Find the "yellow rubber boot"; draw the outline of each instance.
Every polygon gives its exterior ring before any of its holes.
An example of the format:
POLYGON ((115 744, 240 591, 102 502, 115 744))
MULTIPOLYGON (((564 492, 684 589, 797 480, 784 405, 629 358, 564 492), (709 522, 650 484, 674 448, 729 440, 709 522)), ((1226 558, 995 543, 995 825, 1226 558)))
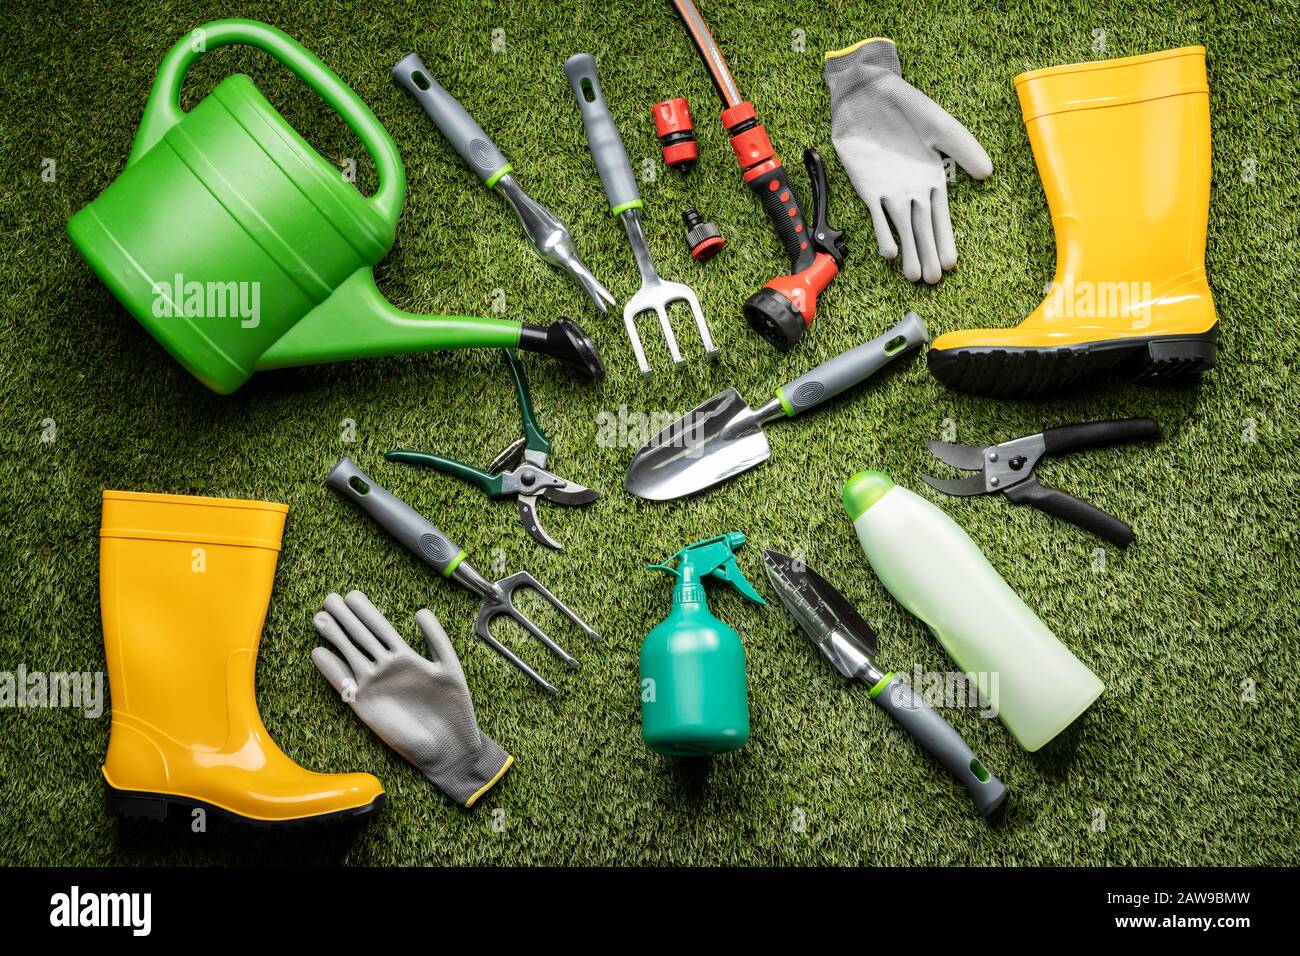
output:
POLYGON ((384 797, 381 783, 371 774, 319 774, 301 768, 277 747, 262 722, 255 701, 254 672, 259 639, 270 597, 287 506, 266 502, 104 491, 100 559, 101 608, 112 708, 111 737, 103 769, 111 813, 162 820, 170 807, 201 808, 264 824, 288 824, 362 817, 378 809, 384 797))
POLYGON ((1057 249, 1056 275, 1044 301, 1019 325, 1008 330, 974 329, 943 334, 933 342, 927 359, 932 372, 945 385, 982 394, 1008 396, 1037 394, 1105 369, 1124 373, 1138 381, 1177 381, 1214 366, 1216 314, 1204 267, 1211 170, 1210 118, 1204 47, 1197 46, 1126 58, 1042 69, 1017 76, 1015 83, 1034 156, 1051 213, 1057 249))

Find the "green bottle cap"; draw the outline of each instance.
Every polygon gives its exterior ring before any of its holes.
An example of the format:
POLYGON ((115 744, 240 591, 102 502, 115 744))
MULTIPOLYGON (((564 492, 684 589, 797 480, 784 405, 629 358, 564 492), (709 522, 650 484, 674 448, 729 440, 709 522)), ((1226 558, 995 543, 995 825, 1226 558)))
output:
POLYGON ((895 485, 890 476, 882 472, 868 470, 857 473, 846 482, 842 493, 843 503, 851 521, 855 521, 895 485))

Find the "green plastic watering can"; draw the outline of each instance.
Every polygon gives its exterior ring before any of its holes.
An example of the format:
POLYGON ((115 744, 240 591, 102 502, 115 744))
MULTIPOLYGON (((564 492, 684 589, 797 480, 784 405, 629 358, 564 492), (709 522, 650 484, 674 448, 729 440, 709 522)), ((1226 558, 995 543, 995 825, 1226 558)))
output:
POLYGON ((407 183, 396 146, 369 107, 321 61, 282 31, 257 21, 226 18, 196 29, 167 52, 157 76, 124 171, 101 195, 71 218, 67 230, 76 249, 126 308, 193 375, 217 393, 231 394, 256 371, 410 352, 469 347, 514 347, 546 353, 597 377, 604 371, 593 342, 576 323, 564 318, 545 328, 499 318, 410 314, 391 305, 377 289, 371 269, 391 249, 407 183), (363 196, 291 126, 242 73, 229 76, 187 114, 178 100, 186 72, 205 51, 243 43, 271 53, 325 100, 363 143, 377 170, 379 185, 372 197, 363 196))

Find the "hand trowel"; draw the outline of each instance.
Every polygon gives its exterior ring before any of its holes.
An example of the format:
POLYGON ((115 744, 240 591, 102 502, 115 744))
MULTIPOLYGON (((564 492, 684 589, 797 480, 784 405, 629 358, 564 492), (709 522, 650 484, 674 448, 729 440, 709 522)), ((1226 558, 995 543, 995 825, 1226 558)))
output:
POLYGON ((889 714, 923 746, 968 792, 980 816, 988 817, 1005 804, 1009 792, 1003 783, 987 769, 958 732, 901 677, 876 665, 877 639, 875 632, 845 597, 807 564, 768 549, 763 552, 766 573, 779 598, 809 640, 845 679, 859 679, 871 688, 867 696, 889 714))
POLYGON ((702 492, 765 461, 771 453, 764 426, 780 419, 795 416, 822 403, 865 380, 898 357, 928 341, 928 331, 916 312, 908 312, 894 328, 825 362, 775 390, 774 397, 754 410, 734 387, 722 391, 664 429, 637 452, 629 466, 624 485, 630 494, 649 500, 670 500, 702 492))

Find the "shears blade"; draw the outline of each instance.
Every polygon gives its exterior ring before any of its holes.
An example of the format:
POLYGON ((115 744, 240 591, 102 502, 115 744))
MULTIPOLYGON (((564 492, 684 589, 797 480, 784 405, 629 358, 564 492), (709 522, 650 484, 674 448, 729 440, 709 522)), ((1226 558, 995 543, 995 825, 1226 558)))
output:
POLYGON ((932 439, 927 441, 927 446, 931 454, 943 462, 955 468, 967 470, 982 470, 985 462, 985 455, 988 450, 989 446, 942 442, 932 439))
POLYGON ((989 490, 986 486, 984 475, 980 474, 956 479, 943 479, 921 474, 921 479, 927 484, 939 491, 952 496, 969 496, 983 494, 989 490))

